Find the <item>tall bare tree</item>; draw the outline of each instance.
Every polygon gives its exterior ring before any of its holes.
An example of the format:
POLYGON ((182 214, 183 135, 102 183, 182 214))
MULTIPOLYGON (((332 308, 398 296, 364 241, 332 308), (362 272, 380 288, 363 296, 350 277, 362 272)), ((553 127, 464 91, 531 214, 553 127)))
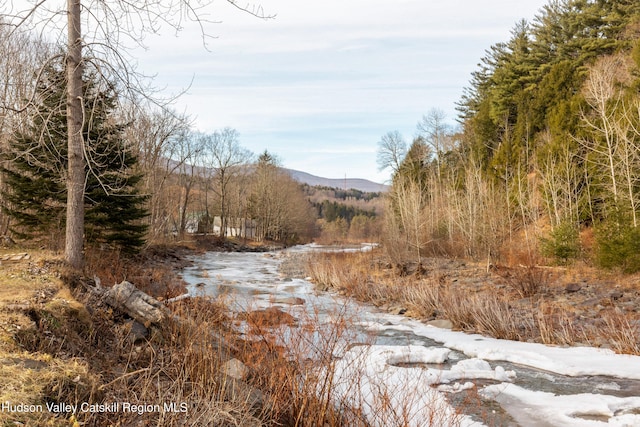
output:
POLYGON ((591 112, 583 114, 582 121, 591 132, 590 137, 579 140, 589 151, 588 158, 605 179, 607 192, 611 194, 613 205, 616 212, 625 205, 625 210, 631 214, 634 228, 638 226, 637 210, 640 205, 640 195, 637 190, 637 185, 640 180, 640 159, 638 155, 639 142, 638 123, 638 106, 637 96, 628 97, 625 93, 631 79, 630 61, 622 53, 599 59, 590 69, 584 88, 585 99, 591 108, 591 112))
POLYGON ((213 174, 213 190, 218 198, 218 211, 221 220, 220 229, 220 235, 224 237, 227 233, 228 223, 230 215, 231 199, 232 194, 231 189, 231 181, 240 176, 246 174, 246 168, 252 159, 252 153, 239 145, 239 134, 236 129, 229 128, 225 128, 210 135, 207 135, 203 143, 203 153, 202 157, 207 167, 213 174))
POLYGON ((383 135, 378 143, 377 158, 377 162, 379 170, 391 169, 392 173, 396 173, 399 169, 402 162, 407 152, 407 145, 402 135, 399 131, 391 131, 383 135))
POLYGON ((134 110, 134 114, 129 119, 132 124, 129 130, 129 139, 136 142, 141 171, 144 175, 143 190, 150 196, 148 204, 149 216, 149 240, 153 241, 166 238, 176 226, 172 222, 173 208, 189 198, 175 200, 169 188, 172 183, 170 178, 175 174, 185 174, 189 176, 188 181, 194 177, 195 168, 192 167, 198 163, 197 154, 202 150, 198 149, 198 139, 191 130, 190 118, 168 109, 158 109, 134 110))
POLYGON ((443 110, 433 108, 425 115, 424 115, 417 125, 418 134, 424 139, 425 143, 431 147, 431 152, 435 158, 437 175, 441 175, 441 159, 445 152, 451 149, 449 142, 451 140, 450 129, 446 122, 446 115, 443 110))

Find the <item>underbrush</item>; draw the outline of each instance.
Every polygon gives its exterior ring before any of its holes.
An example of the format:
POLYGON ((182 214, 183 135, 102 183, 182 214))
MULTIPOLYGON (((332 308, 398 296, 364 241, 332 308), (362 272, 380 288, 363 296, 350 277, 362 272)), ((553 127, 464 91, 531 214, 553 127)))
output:
POLYGON ((102 250, 95 248, 88 248, 85 255, 86 264, 84 270, 88 278, 98 277, 103 285, 109 286, 126 280, 135 284, 137 288, 155 297, 160 297, 166 299, 177 296, 185 292, 184 282, 175 274, 176 267, 180 267, 185 265, 181 255, 189 248, 163 245, 156 245, 148 248, 139 254, 133 255, 125 254, 115 250, 102 250))
MULTIPOLYGON (((137 426, 157 425, 168 426, 370 426, 371 409, 366 410, 369 400, 382 406, 390 402, 387 390, 372 391, 374 397, 359 395, 354 390, 367 379, 355 370, 349 375, 336 369, 337 357, 352 346, 369 344, 367 336, 353 334, 353 322, 346 307, 327 316, 300 310, 286 314, 276 307, 233 315, 225 301, 199 297, 166 303, 172 314, 166 325, 143 327, 90 292, 94 274, 105 285, 127 280, 144 287, 161 299, 182 293, 179 280, 157 253, 146 256, 146 265, 140 265, 115 253, 97 252, 88 254, 85 275, 77 275, 56 263, 57 274, 67 283, 42 294, 24 311, 25 323, 32 325, 12 332, 16 347, 28 350, 12 364, 0 364, 3 376, 16 377, 6 385, 23 391, 5 398, 32 404, 71 404, 81 408, 75 414, 67 410, 56 414, 46 411, 36 416, 14 417, 1 420, 29 425, 101 426, 106 425, 137 426), (48 373, 35 375, 46 364, 48 373), (36 367, 25 369, 25 362, 36 367)), ((382 425, 403 427, 413 424, 402 417, 412 402, 406 401, 406 408, 394 407, 374 411, 382 425)), ((455 416, 444 425, 457 425, 455 416)), ((443 425, 443 416, 434 425, 443 425)))
POLYGON ((493 268, 491 279, 483 285, 464 285, 447 278, 447 272, 436 269, 417 268, 411 273, 391 268, 382 256, 369 253, 332 253, 328 254, 317 254, 308 262, 308 273, 321 288, 331 288, 358 300, 386 307, 402 307, 407 314, 423 320, 448 319, 455 329, 511 340, 532 341, 557 345, 607 345, 617 352, 640 355, 640 317, 638 313, 621 310, 614 307, 602 308, 597 320, 585 321, 562 299, 556 300, 550 286, 551 274, 542 267, 525 266, 493 268))

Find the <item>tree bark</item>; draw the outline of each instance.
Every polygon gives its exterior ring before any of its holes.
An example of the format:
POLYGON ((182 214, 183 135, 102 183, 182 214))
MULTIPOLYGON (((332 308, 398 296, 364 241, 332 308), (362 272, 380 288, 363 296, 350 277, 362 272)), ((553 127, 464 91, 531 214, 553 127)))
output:
POLYGON ((76 269, 82 268, 84 263, 83 254, 84 224, 85 158, 84 160, 82 128, 83 126, 82 83, 83 68, 82 61, 82 47, 80 13, 81 8, 80 0, 68 0, 68 51, 66 59, 67 75, 67 110, 68 154, 67 187, 66 223, 65 246, 65 260, 72 267, 76 269))
POLYGON ((168 317, 168 311, 158 300, 137 289, 131 282, 124 281, 106 290, 96 287, 94 291, 102 294, 105 301, 111 306, 123 311, 132 318, 145 325, 145 327, 162 324, 168 317))

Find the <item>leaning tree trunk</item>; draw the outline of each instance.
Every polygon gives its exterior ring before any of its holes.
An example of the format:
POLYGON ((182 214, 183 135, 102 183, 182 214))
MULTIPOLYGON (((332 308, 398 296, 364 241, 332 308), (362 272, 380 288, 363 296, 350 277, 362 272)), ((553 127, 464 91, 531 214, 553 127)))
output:
POLYGON ((84 202, 85 180, 85 162, 84 158, 82 128, 83 124, 82 103, 82 49, 80 15, 81 6, 79 0, 68 0, 68 51, 66 59, 67 75, 67 116, 68 150, 67 190, 65 255, 66 262, 74 268, 79 269, 83 267, 84 202))

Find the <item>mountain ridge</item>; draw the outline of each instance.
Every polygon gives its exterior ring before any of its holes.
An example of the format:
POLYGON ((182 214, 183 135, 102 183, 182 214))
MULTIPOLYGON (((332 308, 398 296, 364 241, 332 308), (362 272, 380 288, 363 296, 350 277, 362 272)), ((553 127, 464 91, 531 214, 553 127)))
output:
POLYGON ((295 180, 301 183, 307 184, 311 186, 323 186, 348 190, 349 189, 354 189, 365 192, 384 192, 388 190, 389 186, 384 184, 377 183, 366 179, 358 178, 348 178, 338 179, 319 177, 306 172, 285 168, 281 168, 285 171, 295 180))

